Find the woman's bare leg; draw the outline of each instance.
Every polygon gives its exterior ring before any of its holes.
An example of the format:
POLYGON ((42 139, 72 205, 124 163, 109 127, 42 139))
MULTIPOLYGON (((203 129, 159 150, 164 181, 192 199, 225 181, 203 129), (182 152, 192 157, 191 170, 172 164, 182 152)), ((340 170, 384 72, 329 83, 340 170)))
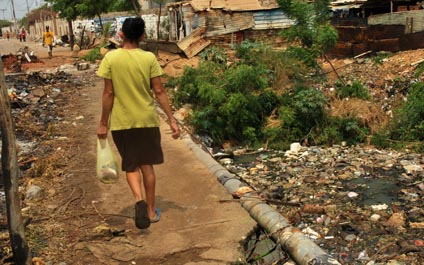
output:
POLYGON ((137 202, 143 199, 141 186, 142 184, 141 172, 138 169, 137 171, 131 172, 126 172, 126 175, 127 181, 133 194, 136 201, 137 202))
POLYGON ((155 210, 155 186, 156 178, 154 170, 153 165, 143 165, 140 167, 143 176, 143 180, 145 192, 147 206, 148 208, 148 212, 150 219, 154 219, 156 217, 155 210))

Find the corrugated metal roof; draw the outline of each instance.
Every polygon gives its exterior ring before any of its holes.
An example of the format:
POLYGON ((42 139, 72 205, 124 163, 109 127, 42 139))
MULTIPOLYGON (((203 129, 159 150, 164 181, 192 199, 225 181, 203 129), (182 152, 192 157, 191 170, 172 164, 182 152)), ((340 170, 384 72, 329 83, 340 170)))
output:
POLYGON ((207 37, 227 34, 251 28, 254 26, 253 15, 251 12, 245 12, 241 13, 234 13, 231 15, 227 13, 221 14, 217 14, 213 16, 207 16, 207 28, 206 35, 207 37))
POLYGON ((244 1, 236 0, 192 0, 190 3, 195 10, 198 11, 214 9, 223 9, 229 11, 247 11, 264 10, 280 8, 277 3, 276 0, 242 0, 244 1))
POLYGON ((355 4, 359 4, 367 2, 369 0, 338 0, 334 1, 331 1, 331 5, 338 5, 355 4))
POLYGON ((367 0, 337 0, 335 1, 331 1, 330 6, 333 11, 343 9, 359 8, 365 3, 369 1, 367 0))

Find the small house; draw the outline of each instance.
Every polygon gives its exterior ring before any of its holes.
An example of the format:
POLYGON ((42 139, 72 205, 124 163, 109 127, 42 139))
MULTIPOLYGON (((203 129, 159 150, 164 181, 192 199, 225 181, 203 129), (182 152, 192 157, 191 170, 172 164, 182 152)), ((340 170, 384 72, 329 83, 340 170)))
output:
POLYGON ((279 7, 276 0, 246 0, 242 1, 236 0, 193 0, 171 3, 166 5, 169 22, 169 41, 176 42, 180 49, 189 57, 195 56, 205 48, 212 43, 222 45, 229 45, 242 42, 244 40, 263 40, 267 42, 273 42, 274 46, 278 40, 278 35, 281 29, 289 27, 293 25, 293 21, 289 19, 279 7))

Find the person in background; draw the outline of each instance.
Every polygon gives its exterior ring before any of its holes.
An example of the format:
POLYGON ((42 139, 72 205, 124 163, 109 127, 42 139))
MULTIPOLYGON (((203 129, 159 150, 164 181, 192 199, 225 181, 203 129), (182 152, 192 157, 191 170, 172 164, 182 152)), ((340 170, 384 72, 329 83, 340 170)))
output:
POLYGON ((140 229, 148 228, 150 224, 159 221, 161 211, 155 207, 155 189, 156 177, 153 166, 164 162, 161 144, 160 121, 154 102, 155 99, 162 108, 168 119, 173 139, 177 139, 180 135, 180 129, 177 122, 173 116, 167 93, 162 84, 161 77, 164 73, 153 53, 145 51, 139 48, 139 44, 143 37, 145 30, 145 23, 141 17, 136 18, 127 18, 122 25, 122 31, 118 33, 123 40, 123 47, 106 53, 99 67, 97 75, 104 78, 104 87, 102 99, 102 109, 100 123, 97 132, 97 136, 102 139, 106 139, 109 129, 112 134, 113 140, 122 158, 122 170, 126 172, 127 181, 135 199, 135 225, 140 229), (142 185, 144 186, 145 200, 142 195, 142 185))
POLYGON ((8 41, 10 38, 10 32, 8 31, 6 31, 6 37, 8 41))
POLYGON ((49 58, 52 58, 53 43, 54 37, 54 33, 50 31, 50 30, 49 26, 46 26, 46 29, 44 33, 43 34, 43 46, 46 45, 48 49, 48 52, 49 58))
POLYGON ((20 41, 22 42, 26 42, 26 32, 24 28, 21 29, 20 37, 20 41))

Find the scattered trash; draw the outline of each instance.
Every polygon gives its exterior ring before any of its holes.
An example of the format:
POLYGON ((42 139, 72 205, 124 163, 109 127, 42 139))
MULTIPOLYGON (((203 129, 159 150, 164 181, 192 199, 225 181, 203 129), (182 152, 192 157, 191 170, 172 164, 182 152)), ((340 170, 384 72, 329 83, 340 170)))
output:
POLYGON ((86 62, 81 63, 77 64, 77 69, 80 71, 86 70, 90 68, 90 64, 86 62))
POLYGON ((294 143, 289 151, 277 150, 232 152, 231 157, 219 159, 223 166, 260 194, 280 211, 293 225, 298 228, 327 252, 337 258, 343 264, 352 264, 357 261, 373 264, 383 261, 387 261, 386 257, 390 255, 392 264, 407 262, 411 264, 419 264, 424 253, 423 243, 424 237, 424 210, 422 210, 423 184, 424 173, 422 169, 424 164, 423 154, 406 153, 353 146, 335 145, 327 148, 315 147, 307 147, 294 143), (412 243, 405 244, 408 240, 412 243))
POLYGON ((38 62, 38 58, 32 50, 30 50, 28 46, 23 47, 25 48, 21 48, 14 54, 2 55, 1 57, 3 64, 3 65, 5 72, 18 73, 22 71, 22 64, 38 62))

